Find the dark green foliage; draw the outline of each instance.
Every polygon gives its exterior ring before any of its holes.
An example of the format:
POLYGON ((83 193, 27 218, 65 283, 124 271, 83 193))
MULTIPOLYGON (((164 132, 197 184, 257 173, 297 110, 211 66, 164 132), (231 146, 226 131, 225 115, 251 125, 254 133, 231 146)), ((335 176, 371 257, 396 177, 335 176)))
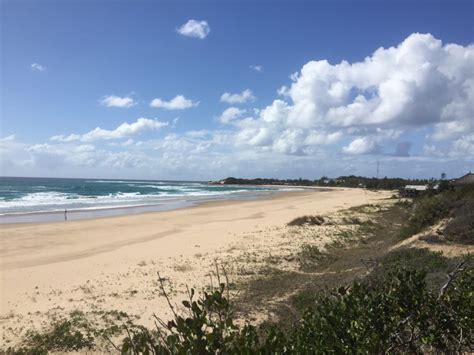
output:
POLYGON ((384 282, 367 284, 355 283, 349 288, 340 288, 337 293, 320 297, 304 316, 300 326, 295 331, 300 344, 304 344, 303 352, 322 352, 329 351, 338 353, 365 352, 371 353, 394 352, 417 352, 437 349, 442 351, 455 349, 459 346, 458 339, 462 344, 462 348, 467 349, 473 345, 472 328, 466 320, 474 320, 472 310, 465 310, 471 308, 469 293, 472 297, 473 285, 468 283, 473 281, 472 270, 464 274, 462 279, 439 301, 438 294, 428 290, 424 280, 424 273, 402 269, 390 273, 384 282), (465 338, 461 340, 461 331, 465 338), (457 302, 451 302, 454 297, 457 302))
POLYGON ((224 285, 212 293, 205 293, 198 301, 182 302, 190 312, 187 318, 178 315, 165 326, 170 335, 164 336, 151 332, 143 328, 125 341, 122 349, 125 353, 204 354, 226 353, 231 354, 268 354, 272 353, 289 354, 332 353, 415 353, 433 351, 451 352, 472 350, 473 340, 472 323, 474 319, 472 300, 474 281, 473 269, 464 272, 458 279, 453 281, 443 295, 426 288, 425 273, 402 268, 391 271, 383 282, 373 280, 341 288, 328 294, 318 295, 299 321, 285 333, 272 326, 263 332, 248 324, 240 328, 234 324, 230 305, 224 294, 224 285))
POLYGON ((442 252, 434 252, 427 249, 417 248, 405 248, 403 249, 398 249, 389 253, 380 260, 383 270, 392 270, 397 267, 406 267, 414 269, 424 270, 426 272, 435 272, 447 269, 449 259, 443 256, 442 252))
POLYGON ((176 313, 174 319, 166 323, 158 319, 165 329, 158 328, 154 331, 150 331, 143 327, 139 327, 130 330, 131 335, 123 342, 122 353, 145 353, 197 354, 226 353, 235 346, 236 337, 239 333, 239 328, 233 323, 232 309, 228 299, 224 295, 225 285, 221 283, 219 289, 204 293, 198 300, 194 300, 194 289, 190 290, 189 299, 181 302, 188 312, 187 318, 176 313))
POLYGON ((293 226, 314 225, 321 225, 325 222, 324 217, 317 215, 315 216, 306 216, 298 217, 294 219, 288 223, 288 226, 293 226))
POLYGON ((413 202, 411 200, 405 199, 404 200, 400 200, 395 203, 395 206, 397 206, 408 209, 409 207, 410 209, 413 205, 413 202))

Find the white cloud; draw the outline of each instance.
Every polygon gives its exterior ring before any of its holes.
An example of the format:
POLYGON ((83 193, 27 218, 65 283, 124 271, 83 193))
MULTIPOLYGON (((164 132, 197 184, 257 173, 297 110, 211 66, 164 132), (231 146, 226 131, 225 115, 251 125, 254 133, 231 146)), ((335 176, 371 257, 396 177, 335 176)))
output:
POLYGON ((103 98, 99 101, 101 105, 108 107, 128 108, 133 106, 137 104, 136 103, 130 96, 121 97, 113 95, 111 95, 103 98))
POLYGON ((30 65, 30 67, 31 69, 37 71, 42 71, 40 72, 46 71, 46 67, 38 63, 35 62, 30 65))
POLYGON ((219 121, 224 124, 228 124, 237 119, 241 117, 246 111, 247 110, 236 108, 238 107, 230 107, 223 111, 223 112, 219 117, 219 121))
POLYGON ((330 139, 326 140, 310 132, 320 132, 324 135, 337 133, 338 137, 345 136, 354 141, 342 150, 348 154, 363 154, 380 152, 375 143, 384 137, 384 142, 395 141, 405 132, 423 128, 434 128, 433 139, 452 139, 474 131, 474 69, 474 45, 462 46, 454 44, 445 44, 431 35, 414 33, 395 47, 380 48, 360 62, 351 63, 344 61, 333 65, 326 60, 312 61, 305 64, 299 72, 291 75, 291 85, 282 87, 277 91, 285 100, 278 99, 262 110, 252 122, 240 123, 239 142, 280 151, 284 141, 295 147, 286 150, 292 152, 308 152, 313 143, 324 141, 328 144, 332 144, 330 139), (295 134, 301 139, 295 140, 295 134))
POLYGON ((82 135, 72 134, 67 136, 63 135, 58 135, 51 137, 51 141, 62 142, 67 142, 80 141, 87 142, 99 140, 119 139, 135 135, 147 130, 157 130, 168 125, 168 122, 164 122, 154 119, 140 118, 132 123, 123 123, 114 130, 108 130, 97 127, 93 130, 82 135))
POLYGON ((238 104, 255 101, 257 97, 255 97, 250 89, 245 89, 242 93, 238 93, 234 94, 226 92, 221 96, 220 100, 221 102, 225 102, 231 104, 238 104))
POLYGON ((210 33, 210 29, 209 25, 207 21, 200 21, 192 19, 187 22, 177 29, 177 32, 184 36, 195 38, 203 39, 207 37, 210 33))
POLYGON ((121 144, 123 145, 121 146, 126 147, 134 144, 134 140, 130 138, 121 144))
POLYGON ((9 142, 14 141, 16 137, 14 137, 16 136, 12 134, 12 135, 7 136, 3 138, 0 138, 0 142, 9 142))
POLYGON ((354 140, 347 146, 343 147, 343 152, 347 154, 366 154, 373 153, 378 150, 378 146, 375 140, 372 139, 368 137, 359 137, 354 140))
POLYGON ((156 98, 151 101, 150 106, 153 107, 158 108, 162 108, 168 110, 180 110, 187 109, 189 108, 198 106, 200 102, 199 101, 195 102, 189 99, 187 99, 182 95, 177 95, 177 96, 170 100, 171 101, 166 101, 159 98, 156 98))
POLYGON ((436 145, 434 144, 425 144, 423 147, 423 151, 426 156, 436 157, 441 158, 447 158, 456 159, 460 161, 465 160, 474 162, 474 133, 470 133, 462 136, 456 139, 451 142, 444 142, 441 144, 436 145))
POLYGON ((257 72, 262 73, 264 69, 264 66, 260 65, 250 65, 250 69, 251 69, 257 72))
POLYGON ((50 140, 60 142, 69 142, 76 141, 81 139, 81 135, 75 134, 71 134, 66 136, 64 135, 56 135, 51 137, 50 140))
POLYGON ((470 157, 474 157, 474 134, 469 134, 471 135, 466 135, 459 138, 453 142, 453 149, 454 153, 458 156, 463 156, 468 158, 470 157))
POLYGON ((310 131, 307 135, 305 139, 304 144, 309 146, 314 145, 322 145, 333 144, 340 140, 343 136, 342 132, 339 131, 331 133, 327 133, 318 131, 310 131))

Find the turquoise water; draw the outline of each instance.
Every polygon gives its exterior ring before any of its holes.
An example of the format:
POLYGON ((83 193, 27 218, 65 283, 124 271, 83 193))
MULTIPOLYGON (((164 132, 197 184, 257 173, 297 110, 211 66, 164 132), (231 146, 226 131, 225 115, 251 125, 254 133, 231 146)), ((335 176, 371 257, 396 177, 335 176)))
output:
POLYGON ((34 178, 0 177, 0 215, 22 214, 48 212, 82 211, 158 205, 163 206, 167 204, 177 205, 181 202, 193 202, 201 200, 235 198, 253 196, 263 193, 278 190, 277 188, 267 187, 210 185, 202 182, 170 181, 127 180, 64 179, 54 178, 34 178))

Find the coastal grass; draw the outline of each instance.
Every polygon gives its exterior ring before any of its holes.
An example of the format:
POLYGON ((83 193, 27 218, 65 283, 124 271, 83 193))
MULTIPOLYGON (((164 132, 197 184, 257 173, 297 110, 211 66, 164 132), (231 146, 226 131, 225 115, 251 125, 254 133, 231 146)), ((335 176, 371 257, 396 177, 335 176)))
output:
POLYGON ((334 239, 322 248, 308 243, 304 243, 294 257, 298 267, 297 271, 286 270, 274 271, 270 274, 257 275, 246 282, 246 286, 236 300, 236 311, 243 319, 266 305, 271 313, 275 315, 274 320, 282 329, 294 321, 294 314, 300 314, 308 305, 304 299, 309 299, 308 295, 314 295, 329 289, 338 287, 362 279, 377 262, 376 260, 384 256, 392 246, 399 242, 399 233, 400 227, 408 217, 410 212, 407 208, 393 204, 388 208, 383 208, 373 205, 366 205, 350 209, 349 214, 342 219, 342 223, 353 225, 357 228, 351 231, 343 229, 336 231, 334 239))

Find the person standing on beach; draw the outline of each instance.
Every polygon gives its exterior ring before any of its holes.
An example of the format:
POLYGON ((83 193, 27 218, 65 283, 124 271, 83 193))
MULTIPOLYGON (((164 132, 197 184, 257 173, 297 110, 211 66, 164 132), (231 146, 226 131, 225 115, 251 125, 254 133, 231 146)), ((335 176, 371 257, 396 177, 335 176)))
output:
POLYGON ((67 209, 65 209, 64 214, 64 218, 66 222, 67 220, 67 209))

